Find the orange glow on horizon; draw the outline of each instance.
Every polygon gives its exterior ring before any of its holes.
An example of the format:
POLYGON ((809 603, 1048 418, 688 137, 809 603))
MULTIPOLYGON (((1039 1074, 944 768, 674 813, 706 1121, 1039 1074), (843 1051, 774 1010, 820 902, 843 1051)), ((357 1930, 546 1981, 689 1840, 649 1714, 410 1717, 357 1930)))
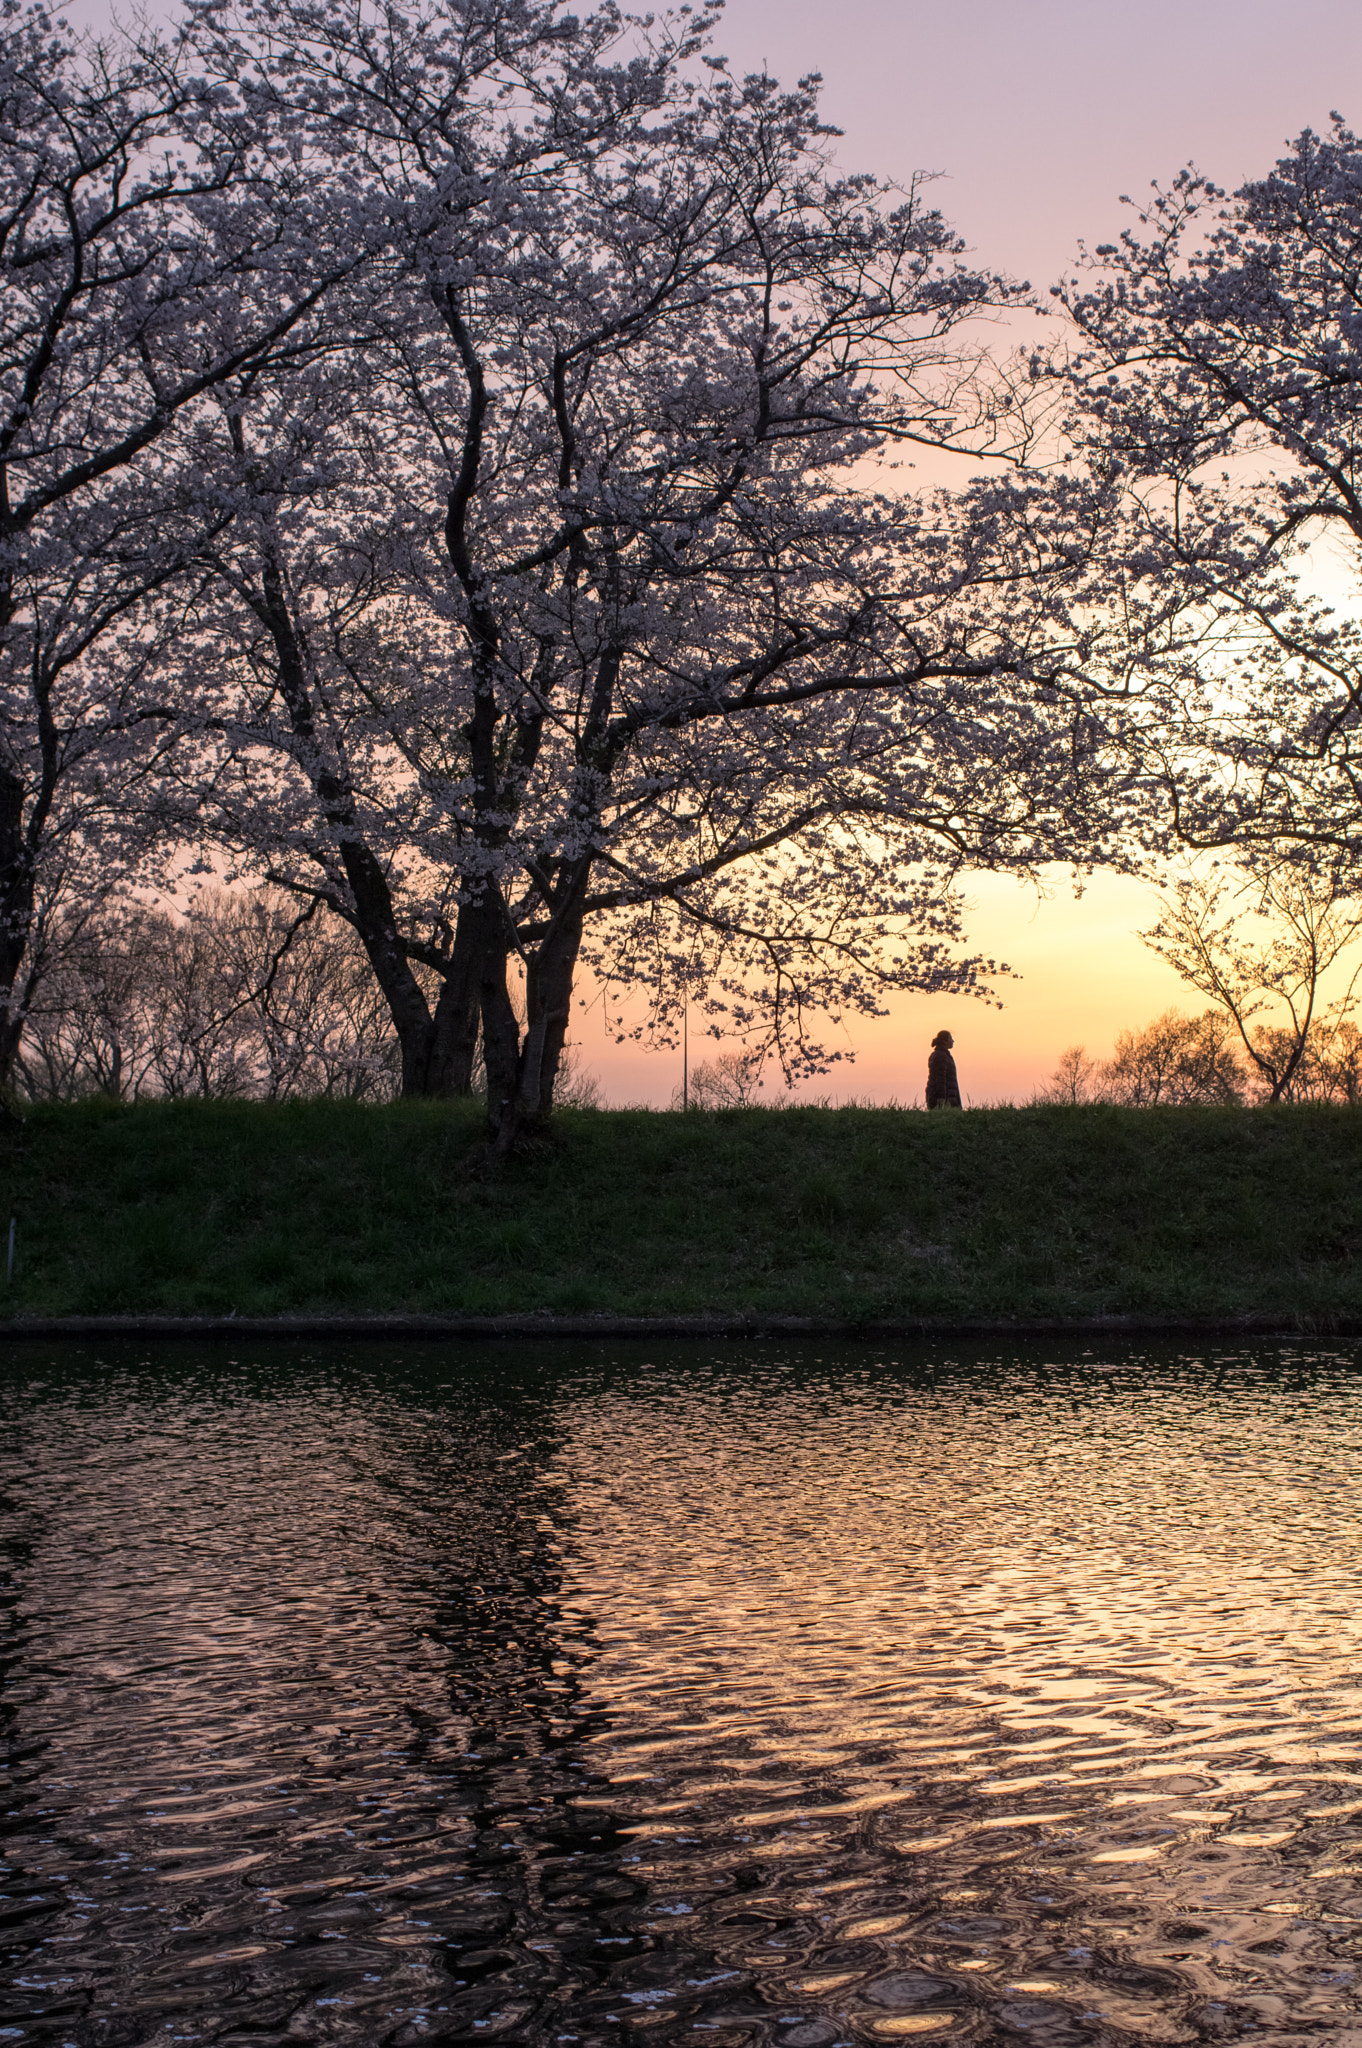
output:
MULTIPOLYGON (((1066 869, 1049 880, 1050 894, 1038 902, 1034 890, 1008 877, 984 875, 969 879, 968 950, 1008 963, 1014 973, 995 982, 1001 1010, 967 997, 903 996, 895 998, 885 1019, 849 1019, 842 1031, 828 1031, 826 1041, 856 1055, 836 1065, 825 1079, 799 1088, 800 1096, 921 1103, 931 1037, 941 1028, 951 1029, 965 1104, 1024 1099, 1049 1078, 1063 1049, 1081 1043, 1093 1057, 1106 1058, 1120 1029, 1141 1026, 1171 1006, 1198 1015, 1208 1004, 1138 939, 1136 930, 1155 921, 1155 893, 1144 883, 1106 873, 1091 879, 1077 901, 1066 869)), ((584 982, 580 992, 589 1007, 575 1010, 573 1038, 581 1068, 599 1079, 604 1104, 666 1106, 681 1080, 682 1051, 617 1045, 605 1035, 597 990, 584 982)), ((694 1026, 689 1039, 692 1066, 723 1049, 694 1026)), ((765 1080, 768 1093, 779 1092, 779 1076, 772 1069, 765 1080)))

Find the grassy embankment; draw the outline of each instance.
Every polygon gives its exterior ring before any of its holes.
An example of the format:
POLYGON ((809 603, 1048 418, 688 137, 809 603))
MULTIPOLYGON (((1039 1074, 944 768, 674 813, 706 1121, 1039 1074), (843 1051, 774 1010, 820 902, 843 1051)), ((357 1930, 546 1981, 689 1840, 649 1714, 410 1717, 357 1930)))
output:
POLYGON ((25 1314, 407 1312, 451 1316, 532 1310, 673 1315, 709 1311, 844 1318, 1273 1315, 1308 1326, 1362 1314, 1362 1114, 1334 1109, 1127 1111, 1104 1108, 974 1111, 960 1116, 863 1109, 668 1115, 634 1111, 563 1113, 548 1147, 488 1179, 475 1175, 480 1119, 471 1106, 93 1104, 30 1112, 22 1128, 0 1127, 0 1258, 10 1215, 18 1217, 16 1275, 6 1288, 0 1262, 0 1321, 25 1314))

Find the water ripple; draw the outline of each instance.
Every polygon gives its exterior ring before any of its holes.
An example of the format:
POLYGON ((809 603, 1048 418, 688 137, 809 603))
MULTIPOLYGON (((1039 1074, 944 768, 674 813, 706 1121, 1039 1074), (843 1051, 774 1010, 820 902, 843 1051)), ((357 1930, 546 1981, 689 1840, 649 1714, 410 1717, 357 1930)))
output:
POLYGON ((1 2044, 530 2042, 564 2048, 650 2039, 823 2048, 839 2043, 1362 2043, 1362 1383, 1352 1351, 895 1358, 847 1349, 650 1354, 546 1346, 532 1351, 133 1353, 16 1349, 0 1363, 0 1731, 6 1774, 0 1874, 1 2044))

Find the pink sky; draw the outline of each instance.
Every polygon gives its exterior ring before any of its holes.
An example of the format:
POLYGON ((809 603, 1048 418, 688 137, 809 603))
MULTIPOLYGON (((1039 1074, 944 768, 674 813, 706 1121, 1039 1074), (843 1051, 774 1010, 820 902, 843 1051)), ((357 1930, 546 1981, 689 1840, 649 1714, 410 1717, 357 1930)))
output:
POLYGON ((842 0, 834 8, 807 0, 731 0, 717 42, 738 70, 767 67, 783 78, 821 71, 828 117, 846 132, 838 154, 846 166, 901 180, 922 169, 942 172, 939 201, 983 260, 1047 286, 1070 260, 1080 237, 1094 244, 1120 231, 1123 192, 1136 198, 1190 160, 1227 187, 1261 174, 1303 126, 1323 127, 1333 109, 1362 124, 1362 9, 1350 0, 1138 0, 1053 0, 1041 10, 987 0, 969 6, 885 4, 883 0, 842 0))

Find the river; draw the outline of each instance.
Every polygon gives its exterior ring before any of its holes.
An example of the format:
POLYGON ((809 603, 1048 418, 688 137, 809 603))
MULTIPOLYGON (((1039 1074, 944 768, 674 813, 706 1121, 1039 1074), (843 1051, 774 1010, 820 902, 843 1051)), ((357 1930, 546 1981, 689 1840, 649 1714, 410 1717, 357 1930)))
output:
POLYGON ((0 1344, 0 1741, 7 1770, 0 1871, 0 2044, 532 2043, 545 2048, 952 2043, 1362 2042, 1362 1362, 1350 1345, 856 1345, 267 1345, 0 1344))

